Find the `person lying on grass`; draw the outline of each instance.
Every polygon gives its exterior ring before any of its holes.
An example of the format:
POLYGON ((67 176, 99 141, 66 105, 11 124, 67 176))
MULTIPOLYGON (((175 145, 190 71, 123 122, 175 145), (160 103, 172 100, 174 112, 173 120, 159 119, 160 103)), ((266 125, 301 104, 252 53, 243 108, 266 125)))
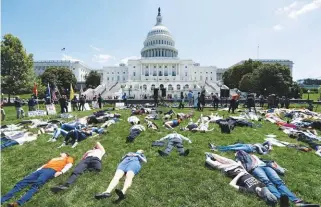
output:
POLYGON ((130 129, 130 133, 128 137, 127 135, 126 142, 126 143, 130 142, 134 142, 135 138, 138 136, 139 136, 140 133, 146 130, 144 126, 139 124, 137 124, 133 125, 130 129))
POLYGON ((101 142, 96 142, 95 147, 94 145, 93 149, 89 150, 83 155, 82 159, 74 169, 72 173, 68 179, 64 184, 50 188, 52 192, 56 193, 60 191, 68 189, 76 180, 83 172, 87 170, 92 171, 100 172, 102 168, 102 165, 101 160, 105 153, 105 149, 104 148, 100 143, 101 142))
POLYGON ((164 125, 165 127, 169 129, 173 129, 175 127, 179 126, 180 122, 181 124, 182 119, 178 119, 176 120, 175 118, 174 120, 165 122, 164 125))
POLYGON ((194 129, 198 128, 198 123, 194 123, 191 117, 189 124, 188 122, 188 124, 185 128, 181 128, 181 131, 192 131, 194 129))
POLYGON ((72 148, 75 148, 78 144, 79 142, 84 140, 90 136, 92 136, 96 133, 97 134, 102 134, 104 133, 104 129, 95 127, 90 127, 92 128, 84 128, 80 130, 76 129, 69 132, 68 133, 66 136, 64 141, 61 146, 57 147, 60 148, 69 144, 72 144, 72 148))
POLYGON ((216 146, 213 144, 209 143, 209 145, 210 149, 215 151, 217 150, 222 152, 231 151, 237 151, 242 150, 248 153, 254 153, 256 152, 260 154, 265 154, 270 153, 268 152, 272 150, 272 144, 268 141, 267 141, 262 144, 259 143, 255 144, 241 144, 241 143, 225 146, 216 146))
POLYGON ((194 111, 189 112, 188 114, 182 113, 177 113, 177 118, 182 120, 192 118, 194 115, 194 111))
POLYGON ((118 166, 114 176, 107 189, 107 190, 102 193, 94 195, 96 199, 101 199, 111 197, 111 193, 114 188, 118 185, 120 179, 125 175, 126 175, 126 177, 123 188, 122 190, 116 189, 115 191, 118 196, 118 201, 125 199, 125 196, 126 192, 131 185, 133 180, 134 176, 138 174, 142 167, 141 163, 144 162, 146 163, 147 161, 143 150, 137 150, 137 152, 136 153, 130 152, 123 156, 121 162, 118 166))
POLYGON ((61 134, 65 138, 69 131, 76 129, 81 129, 85 127, 86 127, 86 122, 87 124, 86 118, 79 118, 81 119, 77 119, 77 121, 64 124, 62 124, 60 128, 55 129, 54 132, 53 137, 48 140, 48 142, 55 142, 61 134))
POLYGON ((139 124, 140 124, 140 121, 138 117, 134 116, 129 116, 131 117, 128 117, 127 121, 132 125, 139 124))
POLYGON ((208 130, 209 126, 209 121, 202 121, 198 126, 198 127, 191 130, 193 133, 193 131, 195 132, 197 131, 205 133, 206 132, 213 131, 214 129, 215 128, 209 129, 208 130))
POLYGON ((260 181, 265 184, 272 194, 279 199, 280 199, 281 195, 285 195, 297 206, 306 206, 308 203, 298 198, 295 194, 291 192, 277 173, 272 167, 261 160, 256 156, 255 155, 251 155, 247 153, 244 151, 240 150, 235 153, 236 159, 237 160, 241 162, 244 168, 260 181))
POLYGON ((107 128, 112 125, 115 124, 117 123, 115 122, 118 122, 123 119, 115 118, 111 118, 113 119, 108 120, 105 122, 103 122, 105 123, 101 125, 101 128, 107 128))
POLYGON ((158 130, 159 129, 157 125, 153 122, 147 119, 145 119, 145 120, 147 124, 147 128, 150 128, 154 130, 158 130))
POLYGON ((159 155, 162 156, 168 156, 174 147, 176 147, 178 152, 180 156, 187 156, 189 153, 189 149, 185 150, 184 151, 183 140, 190 142, 188 143, 192 143, 192 141, 186 137, 174 131, 174 132, 158 140, 158 142, 160 142, 164 140, 168 140, 167 146, 164 152, 160 150, 158 150, 159 155))
POLYGON ((7 205, 10 207, 14 207, 21 206, 29 200, 31 199, 34 194, 38 192, 41 187, 52 178, 57 177, 68 171, 72 166, 74 160, 68 153, 62 152, 59 157, 51 159, 50 161, 29 175, 17 183, 12 190, 5 195, 1 197, 1 204, 12 198, 15 194, 19 192, 23 189, 30 185, 32 187, 17 201, 7 205))
POLYGON ((208 167, 220 170, 227 176, 233 179, 229 184, 236 189, 241 192, 247 193, 251 193, 255 194, 263 200, 269 205, 273 205, 277 203, 277 199, 269 190, 265 185, 256 179, 246 171, 240 163, 222 156, 216 154, 210 153, 205 153, 206 157, 205 163, 208 167))

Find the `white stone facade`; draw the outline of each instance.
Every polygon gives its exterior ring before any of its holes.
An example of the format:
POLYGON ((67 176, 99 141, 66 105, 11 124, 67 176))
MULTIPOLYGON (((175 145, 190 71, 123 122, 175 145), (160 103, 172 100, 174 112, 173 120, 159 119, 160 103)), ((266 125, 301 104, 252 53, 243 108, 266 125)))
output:
POLYGON ((92 70, 90 67, 79 61, 63 60, 46 60, 42 61, 34 61, 34 70, 36 74, 37 75, 41 75, 47 68, 52 67, 62 67, 67 68, 72 71, 75 76, 77 80, 77 82, 85 82, 85 76, 92 70))

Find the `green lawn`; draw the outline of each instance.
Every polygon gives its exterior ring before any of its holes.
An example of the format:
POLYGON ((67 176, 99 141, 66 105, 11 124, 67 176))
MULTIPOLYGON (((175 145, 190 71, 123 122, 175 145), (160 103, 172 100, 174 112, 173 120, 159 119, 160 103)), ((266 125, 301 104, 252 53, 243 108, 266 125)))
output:
MULTIPOLYGON (((208 151, 208 142, 212 142, 218 145, 226 145, 234 143, 239 140, 248 143, 263 143, 265 134, 276 134, 281 141, 296 142, 289 138, 273 124, 262 121, 262 128, 242 128, 238 127, 230 134, 221 134, 216 124, 210 125, 215 127, 215 131, 205 134, 183 132, 182 134, 190 138, 194 142, 191 144, 185 143, 185 147, 191 149, 189 157, 179 157, 176 151, 172 152, 171 156, 164 158, 159 156, 157 152, 159 148, 150 146, 152 142, 171 132, 161 127, 160 132, 148 130, 135 139, 135 143, 125 144, 125 138, 128 134, 130 126, 126 121, 130 111, 120 111, 123 120, 110 128, 107 134, 99 137, 89 138, 80 143, 74 150, 69 147, 57 149, 63 138, 54 143, 47 143, 50 135, 41 135, 36 141, 20 146, 16 146, 2 150, 1 169, 1 176, 2 194, 8 192, 14 185, 18 181, 45 163, 51 158, 59 156, 59 152, 68 151, 75 159, 75 164, 79 162, 83 154, 93 146, 96 141, 100 141, 106 149, 108 155, 103 158, 103 170, 98 174, 89 172, 82 175, 70 189, 62 193, 52 194, 49 188, 65 181, 70 176, 71 171, 45 184, 41 189, 25 206, 66 207, 117 206, 111 202, 117 198, 114 194, 111 198, 97 201, 93 198, 94 194, 105 190, 113 176, 120 159, 125 153, 139 149, 144 149, 148 160, 143 166, 141 171, 135 178, 126 198, 119 206, 132 207, 142 207, 153 206, 158 207, 171 206, 176 207, 186 206, 205 207, 210 206, 225 207, 262 207, 267 205, 253 195, 239 193, 229 186, 230 179, 224 176, 221 172, 205 168, 204 163, 205 159, 204 152, 208 151)), ((299 197, 310 202, 321 203, 321 190, 320 157, 311 152, 307 153, 301 152, 294 149, 274 147, 274 150, 268 155, 264 155, 265 159, 275 160, 288 170, 283 178, 288 187, 299 197)), ((5 107, 8 119, 5 123, 11 123, 16 122, 13 107, 5 107)), ((234 153, 218 153, 224 156, 233 158, 234 153)), ((83 116, 93 112, 79 112, 77 116, 83 116)), ((203 114, 208 114, 212 112, 207 108, 203 114)), ((201 114, 197 112, 194 120, 201 114)), ((180 110, 175 111, 190 111, 186 109, 180 110)), ((157 124, 161 125, 161 121, 156 121, 157 124)), ((226 111, 219 113, 226 115, 226 111)), ((19 199, 20 194, 14 198, 19 199)), ((184 121, 184 126, 189 121, 184 121)))
MULTIPOLYGON (((316 101, 320 98, 320 94, 316 93, 312 94, 310 92, 309 97, 309 99, 312 100, 316 101)), ((306 93, 304 93, 302 97, 302 99, 308 99, 308 94, 306 93)))

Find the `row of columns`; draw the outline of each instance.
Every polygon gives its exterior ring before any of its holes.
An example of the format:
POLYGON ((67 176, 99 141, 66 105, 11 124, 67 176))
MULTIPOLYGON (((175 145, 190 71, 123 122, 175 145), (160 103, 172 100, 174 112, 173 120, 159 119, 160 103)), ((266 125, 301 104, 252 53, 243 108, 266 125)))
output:
POLYGON ((144 52, 143 52, 142 56, 145 57, 177 57, 177 52, 171 50, 165 49, 150 49, 152 50, 148 50, 144 52))

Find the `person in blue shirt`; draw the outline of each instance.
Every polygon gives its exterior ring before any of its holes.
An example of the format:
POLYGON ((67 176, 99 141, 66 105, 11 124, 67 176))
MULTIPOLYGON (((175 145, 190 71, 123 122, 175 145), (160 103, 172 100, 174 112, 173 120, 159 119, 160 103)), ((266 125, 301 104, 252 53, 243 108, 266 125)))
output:
POLYGON ((126 192, 131 185, 133 180, 134 176, 138 174, 141 169, 141 163, 144 162, 146 163, 147 161, 143 150, 137 150, 137 152, 136 153, 130 152, 123 156, 121 162, 118 166, 114 176, 107 189, 105 192, 98 194, 94 195, 96 199, 101 199, 111 197, 111 193, 114 188, 118 185, 120 179, 125 175, 126 175, 126 177, 123 188, 122 190, 116 189, 115 191, 118 196, 118 201, 125 199, 125 196, 126 192))
POLYGON ((35 99, 34 96, 30 96, 32 97, 28 100, 28 103, 29 111, 35 111, 36 109, 35 108, 36 104, 37 104, 35 99))

